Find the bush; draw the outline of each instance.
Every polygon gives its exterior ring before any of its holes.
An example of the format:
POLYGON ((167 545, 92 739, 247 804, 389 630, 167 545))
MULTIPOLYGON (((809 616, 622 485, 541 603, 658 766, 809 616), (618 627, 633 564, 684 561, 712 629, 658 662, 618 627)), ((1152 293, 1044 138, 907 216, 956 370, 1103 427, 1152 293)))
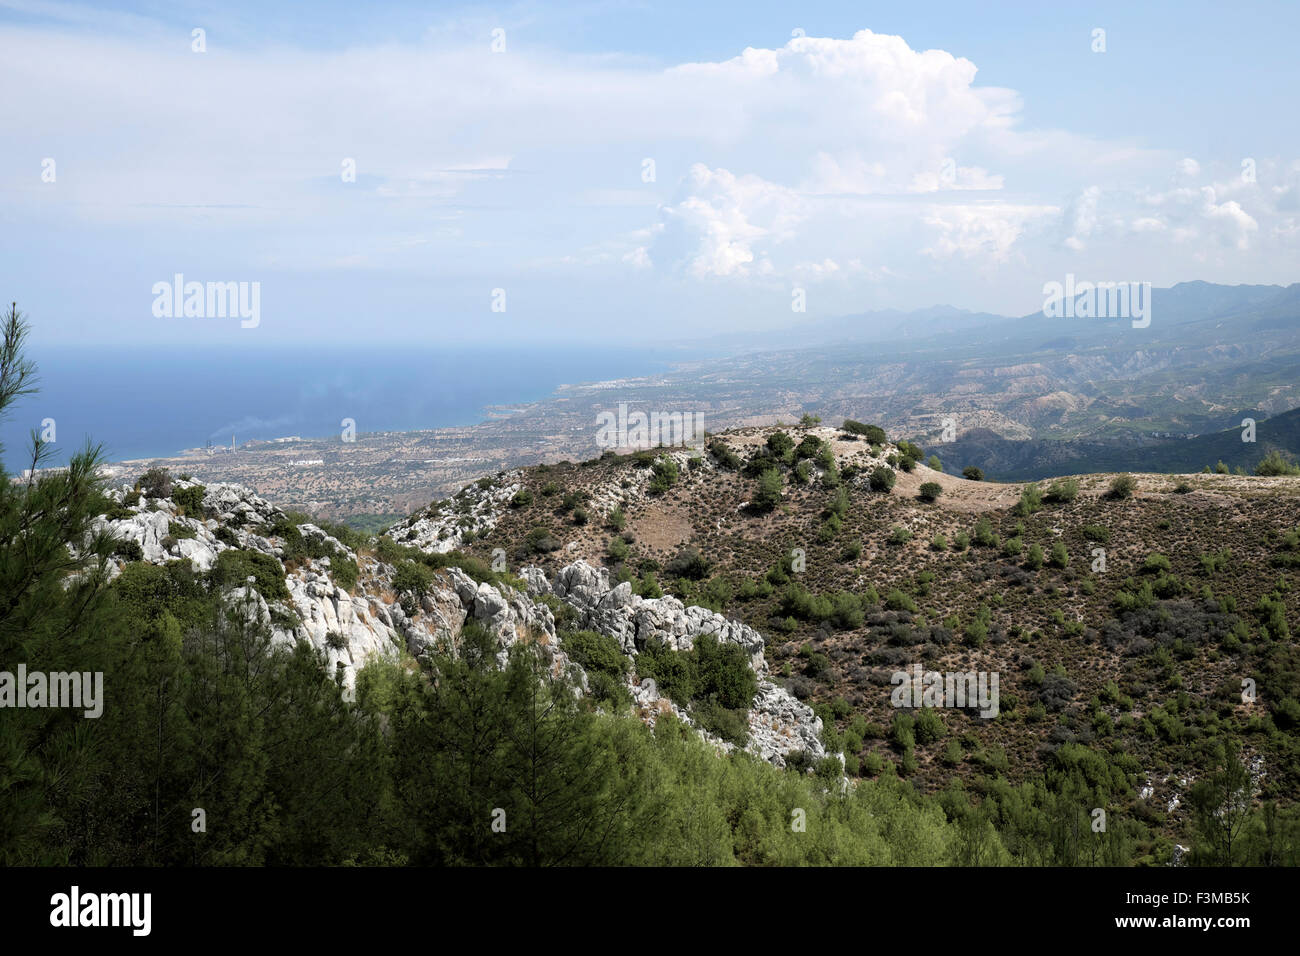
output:
POLYGON ((841 427, 841 430, 864 437, 869 443, 880 445, 887 443, 888 438, 884 430, 876 425, 870 425, 846 418, 841 427))
POLYGON ((739 470, 742 465, 741 459, 723 442, 715 440, 708 445, 708 452, 721 467, 731 470, 739 470))
POLYGON ((241 549, 229 549, 219 553, 211 574, 215 585, 224 588, 235 588, 247 585, 249 576, 253 578, 252 587, 267 600, 286 600, 290 598, 283 567, 275 557, 260 552, 241 549))
POLYGON ((983 481, 985 476, 983 471, 979 467, 973 466, 969 466, 963 469, 962 474, 963 478, 974 481, 983 481))
POLYGON ((1167 573, 1171 571, 1171 564, 1169 560, 1165 555, 1158 553, 1153 553, 1147 557, 1141 568, 1141 573, 1146 574, 1152 574, 1167 573))
MULTIPOLYGON (((905 440, 897 442, 897 446, 904 461, 911 461, 913 464, 920 461, 924 456, 923 450, 919 446, 912 442, 905 440)), ((912 468, 904 466, 909 472, 912 468)))
POLYGON ((767 438, 766 447, 779 459, 788 460, 796 445, 790 435, 783 431, 776 431, 767 438))
POLYGON ((165 498, 170 496, 172 492, 172 479, 168 468, 156 467, 148 470, 137 480, 135 488, 148 498, 165 498))
POLYGON ((1076 499, 1079 489, 1078 483, 1075 479, 1066 478, 1054 481, 1045 493, 1044 500, 1050 503, 1068 503, 1076 499))
POLYGON ((402 560, 396 566, 392 580, 393 590, 403 599, 403 608, 410 615, 418 601, 427 594, 433 579, 432 570, 423 564, 408 560, 402 560))
POLYGON ((800 461, 807 459, 815 459, 820 453, 822 446, 821 440, 812 435, 806 435, 794 450, 794 456, 795 460, 800 461))
POLYGON ((653 466, 653 475, 649 487, 650 494, 662 494, 672 487, 677 481, 679 477, 679 470, 675 460, 664 454, 656 460, 653 466))
POLYGON ((914 734, 917 743, 928 744, 942 738, 946 732, 946 726, 937 712, 931 708, 922 708, 916 715, 914 725, 914 734))
POLYGON ((543 554, 558 551, 562 544, 556 539, 548 529, 542 526, 536 526, 529 531, 525 538, 524 549, 526 555, 543 554))
POLYGON ((871 490, 879 492, 890 492, 896 483, 896 473, 890 468, 886 466, 878 466, 870 473, 869 484, 871 490))
POLYGON ((1042 509, 1043 498, 1040 488, 1036 483, 1029 483, 1022 490, 1021 497, 1015 510, 1018 515, 1027 516, 1033 514, 1042 509))
POLYGON ((779 470, 773 467, 763 471, 758 478, 758 488, 753 497, 752 504, 755 509, 761 513, 770 512, 778 505, 783 495, 784 481, 779 470))
POLYGON ((904 611, 916 613, 917 607, 913 600, 906 594, 897 588, 893 588, 886 597, 885 604, 888 609, 894 611, 904 611))
POLYGON ((510 500, 510 507, 517 509, 529 506, 533 503, 534 499, 530 491, 526 488, 522 488, 514 494, 510 500))
POLYGON ((1130 498, 1136 489, 1137 483, 1133 476, 1125 474, 1115 476, 1109 486, 1109 496, 1114 499, 1119 500, 1130 498))
POLYGON ((631 660, 622 652, 617 640, 610 636, 591 631, 561 632, 560 641, 562 647, 572 660, 576 662, 589 672, 600 672, 621 680, 631 667, 631 660))
POLYGON ((350 592, 356 587, 359 576, 359 569, 355 560, 342 554, 336 554, 330 558, 330 569, 331 575, 336 585, 350 592))
POLYGON ((711 563, 694 548, 686 548, 675 557, 669 561, 665 569, 666 573, 674 577, 682 577, 692 580, 702 580, 707 577, 711 569, 711 563))
POLYGON ((891 545, 901 546, 909 541, 912 537, 912 532, 904 527, 895 525, 892 529, 888 540, 891 545))
POLYGON ((1277 449, 1273 449, 1256 465, 1255 472, 1256 476, 1300 476, 1300 467, 1277 449))
POLYGON ((142 547, 139 543, 131 539, 120 539, 115 542, 113 553, 123 558, 128 561, 142 561, 144 556, 142 547))
POLYGON ((203 503, 204 495, 206 490, 205 486, 195 484, 183 489, 173 488, 171 498, 180 509, 185 516, 196 518, 201 518, 204 512, 203 503))
POLYGON ((920 486, 919 493, 919 497, 924 501, 929 502, 933 502, 939 498, 943 491, 942 486, 935 482, 925 482, 920 486))
POLYGON ((617 562, 623 562, 629 557, 630 549, 624 538, 618 537, 610 538, 606 551, 607 555, 613 560, 617 562))

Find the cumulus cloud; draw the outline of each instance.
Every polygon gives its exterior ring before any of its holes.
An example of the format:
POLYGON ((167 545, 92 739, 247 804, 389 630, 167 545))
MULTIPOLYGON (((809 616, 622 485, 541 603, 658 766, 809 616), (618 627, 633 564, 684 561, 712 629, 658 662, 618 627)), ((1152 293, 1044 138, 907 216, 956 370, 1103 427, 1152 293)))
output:
POLYGON ((126 30, 0 25, 0 84, 25 94, 0 98, 0 119, 10 137, 0 159, 8 215, 22 224, 90 224, 77 257, 90 261, 136 237, 157 238, 159 276, 190 267, 173 261, 182 236, 196 265, 218 260, 233 275, 274 264, 309 273, 379 270, 438 279, 439 292, 466 275, 467 301, 516 276, 608 276, 629 294, 668 288, 693 307, 701 287, 765 289, 791 278, 849 290, 862 283, 888 283, 966 304, 961 283, 983 280, 990 269, 1034 289, 1063 256, 1079 274, 1127 265, 1135 252, 1169 245, 1222 258, 1294 260, 1300 214, 1300 166, 1259 158, 1257 181, 1209 160, 1027 124, 1019 92, 980 84, 976 64, 954 51, 913 49, 905 38, 863 30, 846 37, 802 37, 706 62, 659 66, 619 56, 573 57, 512 47, 509 55, 492 55, 485 42, 456 47, 431 38, 337 49, 246 49, 214 42, 203 57, 134 21, 126 30), (42 186, 30 160, 47 155, 60 161, 57 188, 42 186), (356 181, 340 181, 340 165, 355 160, 356 181))
POLYGON ((969 204, 965 205, 931 207, 924 221, 938 232, 933 243, 922 251, 933 258, 944 259, 959 256, 965 258, 986 257, 994 261, 1005 261, 1011 249, 1032 221, 1058 214, 1059 208, 1050 206, 1024 206, 997 204, 969 204))

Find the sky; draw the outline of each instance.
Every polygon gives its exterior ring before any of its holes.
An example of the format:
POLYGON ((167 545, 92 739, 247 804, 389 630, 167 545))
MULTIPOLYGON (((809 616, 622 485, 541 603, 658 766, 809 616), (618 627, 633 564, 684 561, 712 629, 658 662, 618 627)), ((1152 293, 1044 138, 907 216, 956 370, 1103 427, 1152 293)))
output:
POLYGON ((0 299, 19 301, 39 345, 96 347, 551 343, 675 345, 724 333, 785 328, 831 316, 942 304, 1019 316, 1042 308, 1044 284, 1063 280, 1290 284, 1300 278, 1300 124, 1294 122, 1300 4, 873 4, 610 2, 475 4, 60 3, 50 0, 0 0, 0 299), (256 317, 168 314, 158 296, 180 274, 186 283, 241 283, 257 293, 256 317))

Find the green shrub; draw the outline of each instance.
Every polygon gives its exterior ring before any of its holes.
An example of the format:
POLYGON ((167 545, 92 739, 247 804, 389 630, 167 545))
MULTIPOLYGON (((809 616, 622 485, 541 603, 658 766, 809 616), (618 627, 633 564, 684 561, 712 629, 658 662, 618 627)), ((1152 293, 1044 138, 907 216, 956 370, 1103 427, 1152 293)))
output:
POLYGON ((256 551, 241 549, 228 549, 219 553, 211 574, 213 582, 221 588, 235 588, 247 585, 249 577, 253 578, 252 587, 268 601, 290 599, 283 566, 275 557, 256 551))
POLYGON ((204 515, 203 500, 206 489, 204 485, 193 484, 186 488, 173 488, 171 498, 186 517, 200 518, 204 515))
POLYGON ((668 563, 665 569, 666 573, 674 577, 682 577, 692 580, 702 580, 707 577, 711 569, 711 562, 692 546, 684 549, 668 563))
POLYGON ((336 585, 350 592, 356 587, 359 576, 359 569, 355 560, 341 553, 330 558, 330 569, 331 575, 336 585))
POLYGON ((784 480, 779 470, 775 468, 766 469, 758 476, 757 489, 752 498, 752 506, 761 513, 770 512, 779 504, 783 494, 784 480))
POLYGON ((885 598, 885 605, 889 610, 898 611, 907 611, 912 613, 916 613, 917 607, 912 598, 897 588, 892 588, 885 598))
POLYGON ((142 546, 136 541, 132 539, 119 539, 115 542, 113 553, 123 558, 128 561, 142 561, 144 556, 142 546))
POLYGON ((974 481, 983 481, 985 476, 983 471, 979 467, 973 466, 969 466, 963 469, 962 474, 963 478, 974 481))
POLYGON ((914 728, 915 739, 917 743, 928 744, 940 739, 946 734, 946 727, 941 717, 933 708, 926 707, 921 709, 916 713, 914 728))
POLYGON ((1021 497, 1015 510, 1018 515, 1027 516, 1033 514, 1042 509, 1043 501, 1042 493, 1037 483, 1029 483, 1022 490, 1021 497))
POLYGON ((590 673, 594 671, 606 674, 621 680, 631 668, 631 661, 622 651, 616 639, 610 636, 591 631, 560 632, 560 644, 569 657, 590 673))
POLYGON ((397 563, 392 579, 393 590, 403 599, 404 610, 411 614, 418 601, 426 595, 432 584, 433 576, 432 570, 425 565, 411 560, 404 560, 397 563))
POLYGON ((1171 564, 1169 560, 1165 555, 1158 553, 1153 553, 1146 558, 1141 568, 1141 573, 1146 574, 1150 574, 1167 573, 1171 571, 1171 564))
POLYGON ((1136 489, 1137 483, 1133 476, 1128 474, 1122 474, 1115 477, 1110 483, 1108 493, 1111 498, 1119 500, 1130 498, 1136 489))
POLYGON ((871 490, 879 492, 890 492, 896 483, 896 473, 890 468, 886 466, 878 466, 872 470, 869 480, 871 490))
POLYGON ((164 467, 154 467, 147 470, 136 482, 135 489, 147 498, 165 498, 170 496, 172 492, 172 480, 169 470, 164 467))
POLYGON ((657 459, 652 467, 653 475, 649 487, 650 494, 662 494, 672 487, 677 481, 679 477, 679 470, 675 460, 666 454, 657 459))
POLYGON ((1044 496, 1044 500, 1050 503, 1068 503, 1076 499, 1079 489, 1078 482, 1071 478, 1063 478, 1055 481, 1050 485, 1044 496))
POLYGON ((942 486, 935 482, 924 482, 919 489, 919 497, 924 501, 929 502, 933 502, 939 498, 943 491, 942 486))
POLYGON ((1256 465, 1255 474, 1259 476, 1300 476, 1300 465, 1298 465, 1276 448, 1270 450, 1264 458, 1256 465))
POLYGON ((534 526, 526 535, 524 545, 525 555, 531 555, 549 553, 559 550, 561 543, 545 526, 534 526))
POLYGON ((870 425, 846 418, 841 427, 842 430, 862 437, 872 444, 883 445, 889 440, 883 429, 876 425, 870 425))

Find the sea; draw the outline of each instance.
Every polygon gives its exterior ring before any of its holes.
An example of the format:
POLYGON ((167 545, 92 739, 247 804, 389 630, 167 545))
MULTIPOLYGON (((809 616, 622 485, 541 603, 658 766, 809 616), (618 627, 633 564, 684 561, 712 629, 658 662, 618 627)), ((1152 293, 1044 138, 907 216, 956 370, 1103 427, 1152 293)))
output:
POLYGON ((307 438, 339 435, 344 418, 354 420, 356 432, 416 430, 476 424, 486 419, 486 406, 534 402, 551 396, 560 385, 660 374, 680 360, 701 358, 701 351, 633 348, 374 348, 187 349, 174 347, 147 349, 30 348, 27 355, 38 367, 38 392, 18 398, 0 424, 0 461, 10 475, 28 467, 31 431, 54 437, 49 465, 62 465, 88 441, 101 444, 106 461, 167 457, 189 448, 292 436, 307 438))

